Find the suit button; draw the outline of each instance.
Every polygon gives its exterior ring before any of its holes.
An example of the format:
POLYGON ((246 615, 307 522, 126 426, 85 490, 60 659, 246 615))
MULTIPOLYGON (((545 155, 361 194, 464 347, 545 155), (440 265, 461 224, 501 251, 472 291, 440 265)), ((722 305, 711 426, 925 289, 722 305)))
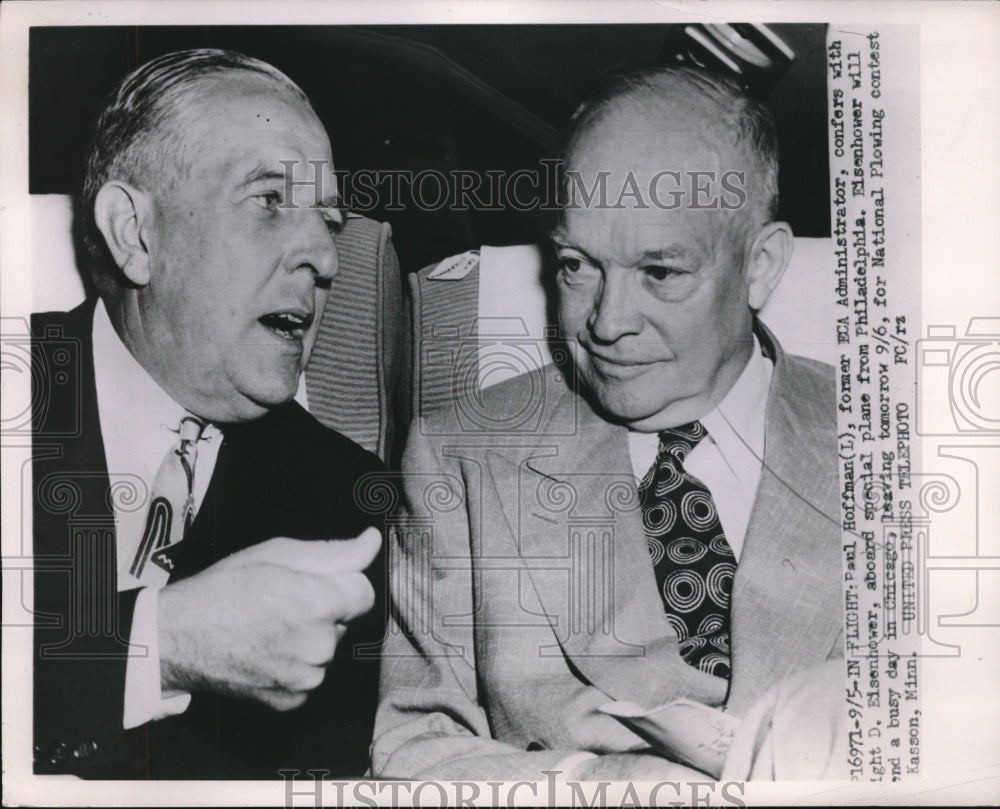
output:
POLYGON ((49 752, 50 763, 54 765, 58 764, 65 760, 66 757, 69 750, 69 745, 65 742, 57 742, 52 745, 49 752))
POLYGON ((85 741, 80 743, 73 749, 72 754, 75 759, 81 760, 85 760, 91 757, 97 750, 97 744, 92 741, 85 741))

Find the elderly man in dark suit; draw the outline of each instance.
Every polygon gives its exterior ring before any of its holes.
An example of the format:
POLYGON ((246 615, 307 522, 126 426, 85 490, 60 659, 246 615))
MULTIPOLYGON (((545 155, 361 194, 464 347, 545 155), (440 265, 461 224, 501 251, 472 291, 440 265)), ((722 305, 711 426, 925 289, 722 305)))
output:
POLYGON ((822 363, 788 355, 756 316, 780 280, 794 245, 789 225, 776 220, 777 160, 774 128, 767 110, 733 82, 691 68, 660 68, 619 77, 577 110, 565 149, 565 201, 554 239, 559 265, 554 283, 561 330, 572 355, 572 367, 542 369, 485 390, 475 404, 433 414, 412 429, 406 457, 406 518, 392 562, 393 622, 387 635, 372 770, 387 777, 542 779, 544 771, 561 770, 568 778, 654 780, 714 777, 815 777, 836 774, 846 758, 834 728, 840 727, 843 638, 833 370, 822 363))
POLYGON ((36 772, 107 778, 280 778, 279 768, 318 768, 332 775, 359 776, 367 770, 382 610, 372 610, 377 590, 366 574, 380 548, 380 533, 355 499, 358 479, 381 470, 380 460, 317 422, 293 400, 337 269, 336 233, 342 224, 328 136, 301 90, 274 67, 236 52, 197 50, 166 54, 127 76, 104 106, 88 156, 82 211, 97 296, 72 311, 33 318, 35 387, 34 534, 35 576, 34 743, 36 772))

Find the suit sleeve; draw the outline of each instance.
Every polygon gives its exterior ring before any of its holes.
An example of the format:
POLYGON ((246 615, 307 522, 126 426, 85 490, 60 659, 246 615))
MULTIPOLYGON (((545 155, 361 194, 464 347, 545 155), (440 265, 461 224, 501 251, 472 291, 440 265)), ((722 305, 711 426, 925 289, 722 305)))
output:
POLYGON ((446 616, 473 615, 474 603, 470 557, 469 512, 478 505, 469 502, 469 489, 465 485, 459 465, 441 454, 424 436, 421 422, 413 426, 403 465, 404 505, 401 521, 389 537, 391 610, 383 654, 380 695, 372 754, 372 773, 377 777, 452 779, 539 779, 573 751, 529 751, 492 739, 488 714, 481 703, 477 677, 475 635, 467 621, 447 623, 446 616))
MULTIPOLYGON (((34 769, 37 774, 71 773, 89 777, 130 777, 135 766, 132 736, 124 730, 122 721, 129 634, 137 590, 115 595, 116 631, 93 635, 72 635, 73 616, 69 610, 60 613, 46 612, 48 616, 57 617, 57 622, 38 621, 35 631, 34 704, 34 769)), ((62 577, 36 576, 36 580, 62 577)), ((44 602, 36 597, 36 607, 44 602)))
POLYGON ((123 727, 124 685, 136 591, 117 593, 115 531, 102 446, 92 368, 90 337, 94 302, 90 299, 71 313, 32 314, 32 504, 34 575, 33 615, 33 735, 34 771, 39 774, 68 773, 97 777, 121 777, 134 770, 128 736, 123 727))

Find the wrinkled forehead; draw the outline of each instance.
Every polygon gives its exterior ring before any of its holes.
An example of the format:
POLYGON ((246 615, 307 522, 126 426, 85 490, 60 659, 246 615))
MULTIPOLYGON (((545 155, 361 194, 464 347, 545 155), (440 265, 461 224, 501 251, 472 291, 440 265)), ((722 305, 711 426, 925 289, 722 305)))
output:
POLYGON ((286 132, 313 143, 318 150, 328 148, 329 144, 325 130, 308 102, 290 87, 271 77, 246 71, 233 71, 205 75, 191 82, 175 104, 174 118, 194 139, 214 134, 219 137, 232 137, 236 131, 246 136, 269 131, 276 134, 286 132))
POLYGON ((687 260, 699 265, 712 264, 741 265, 747 243, 748 223, 742 212, 723 212, 715 210, 659 210, 651 206, 642 210, 609 206, 564 210, 560 222, 551 235, 556 246, 580 251, 600 263, 627 267, 640 265, 651 258, 687 260))
POLYGON ((564 168, 562 225, 568 227, 624 232, 651 242, 658 230, 690 230, 701 238, 721 238, 741 242, 752 219, 753 184, 759 176, 751 153, 737 141, 733 115, 721 110, 713 101, 682 94, 675 98, 658 97, 633 100, 601 115, 577 139, 564 168))
POLYGON ((199 167, 208 168, 221 177, 246 172, 257 165, 290 175, 297 182, 306 181, 322 173, 326 183, 335 182, 329 139, 322 124, 308 103, 290 88, 269 77, 245 72, 232 72, 209 78, 190 90, 179 105, 171 135, 178 143, 182 161, 187 160, 191 174, 196 174, 199 167))
POLYGON ((670 94, 640 94, 623 100, 601 113, 579 135, 567 160, 566 169, 596 176, 601 172, 611 173, 620 181, 630 176, 647 183, 661 172, 724 171, 749 171, 752 155, 739 143, 736 116, 708 98, 677 92, 670 94))

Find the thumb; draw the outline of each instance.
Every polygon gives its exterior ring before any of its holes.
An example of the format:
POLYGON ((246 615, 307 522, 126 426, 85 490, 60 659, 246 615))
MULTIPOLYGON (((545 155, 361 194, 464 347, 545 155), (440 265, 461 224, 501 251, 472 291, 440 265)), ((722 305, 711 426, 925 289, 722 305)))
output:
POLYGON ((368 527, 361 534, 354 538, 345 540, 325 540, 315 544, 325 551, 327 558, 322 568, 333 572, 354 571, 364 571, 374 560, 382 546, 382 534, 376 527, 368 527))
POLYGON ((227 558, 229 564, 277 564, 293 570, 319 575, 330 573, 362 571, 370 565, 381 547, 381 533, 375 527, 368 527, 356 538, 331 540, 300 540, 283 537, 277 537, 242 550, 227 558))

